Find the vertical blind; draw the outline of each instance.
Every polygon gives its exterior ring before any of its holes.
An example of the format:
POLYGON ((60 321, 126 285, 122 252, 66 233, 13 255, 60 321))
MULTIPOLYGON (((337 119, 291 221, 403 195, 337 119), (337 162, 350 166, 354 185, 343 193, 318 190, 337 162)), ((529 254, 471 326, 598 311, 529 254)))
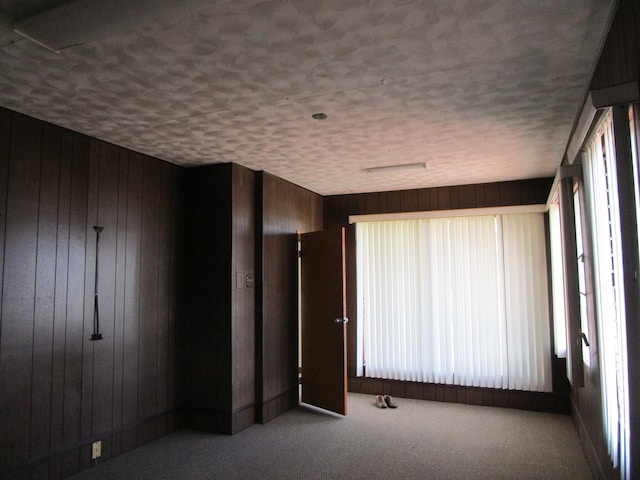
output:
POLYGON ((601 387, 604 429, 609 451, 614 467, 622 464, 621 477, 627 478, 629 439, 629 420, 625 310, 619 213, 616 176, 613 118, 610 112, 605 118, 588 145, 583 156, 585 184, 585 192, 590 209, 590 220, 593 249, 594 289, 599 348, 601 387))
POLYGON ((544 218, 540 213, 515 214, 356 223, 358 322, 358 374, 370 377, 482 387, 551 392, 550 344, 544 218))
POLYGON ((561 226, 559 207, 559 203, 552 203, 549 207, 549 224, 552 290, 552 303, 554 334, 554 352, 560 358, 567 358, 566 318, 564 290, 563 254, 562 249, 561 226))

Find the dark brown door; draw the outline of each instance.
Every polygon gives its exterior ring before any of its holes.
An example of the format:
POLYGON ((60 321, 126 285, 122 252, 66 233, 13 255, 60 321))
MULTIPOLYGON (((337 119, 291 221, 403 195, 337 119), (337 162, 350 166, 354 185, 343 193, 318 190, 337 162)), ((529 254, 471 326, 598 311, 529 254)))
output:
POLYGON ((302 402, 341 414, 346 416, 347 410, 346 337, 346 286, 345 263, 345 235, 344 228, 301 234, 301 306, 302 370, 302 402))

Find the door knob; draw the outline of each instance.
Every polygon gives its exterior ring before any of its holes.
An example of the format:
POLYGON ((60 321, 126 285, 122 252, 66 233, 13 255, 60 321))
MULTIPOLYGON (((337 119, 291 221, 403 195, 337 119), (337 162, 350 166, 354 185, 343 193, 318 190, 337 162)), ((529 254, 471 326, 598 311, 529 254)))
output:
POLYGON ((339 323, 343 323, 345 324, 349 322, 349 319, 346 317, 342 317, 344 318, 336 318, 335 317, 334 322, 338 324, 339 323))

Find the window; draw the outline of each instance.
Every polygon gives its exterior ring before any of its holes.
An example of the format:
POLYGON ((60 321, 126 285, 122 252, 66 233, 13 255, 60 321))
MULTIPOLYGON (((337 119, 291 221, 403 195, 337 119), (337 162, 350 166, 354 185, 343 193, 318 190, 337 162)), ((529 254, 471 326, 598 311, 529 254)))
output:
POLYGON ((507 389, 538 391, 551 391, 550 344, 544 218, 540 213, 513 214, 368 222, 357 222, 356 229, 358 320, 358 374, 370 377, 507 389))
POLYGON ((566 317, 564 285, 563 259, 561 233, 561 224, 559 206, 558 202, 554 201, 549 207, 550 245, 552 288, 552 302, 554 333, 554 353, 560 358, 566 358, 567 352, 566 317))
POLYGON ((575 180, 573 195, 575 228, 576 236, 576 254, 578 277, 578 290, 580 318, 580 330, 582 337, 582 361, 586 366, 590 366, 590 353, 589 349, 590 343, 588 339, 589 335, 588 321, 586 272, 585 261, 586 261, 584 248, 582 220, 583 216, 581 184, 575 180))
POLYGON ((613 115, 609 111, 586 146, 583 158, 586 200, 590 209, 591 242, 593 247, 594 290, 596 313, 596 322, 598 333, 600 370, 604 429, 609 451, 614 467, 621 466, 622 477, 626 478, 625 470, 628 456, 629 415, 626 349, 626 332, 621 237, 616 170, 616 160, 613 125, 613 115))

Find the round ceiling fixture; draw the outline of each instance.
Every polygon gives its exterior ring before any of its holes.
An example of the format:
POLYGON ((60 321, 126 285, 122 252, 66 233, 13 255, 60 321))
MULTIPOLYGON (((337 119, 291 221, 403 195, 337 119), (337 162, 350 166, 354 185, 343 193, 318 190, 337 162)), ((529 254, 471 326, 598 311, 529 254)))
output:
POLYGON ((324 113, 314 113, 313 115, 312 113, 312 118, 316 119, 317 120, 323 120, 327 118, 327 115, 324 113))

